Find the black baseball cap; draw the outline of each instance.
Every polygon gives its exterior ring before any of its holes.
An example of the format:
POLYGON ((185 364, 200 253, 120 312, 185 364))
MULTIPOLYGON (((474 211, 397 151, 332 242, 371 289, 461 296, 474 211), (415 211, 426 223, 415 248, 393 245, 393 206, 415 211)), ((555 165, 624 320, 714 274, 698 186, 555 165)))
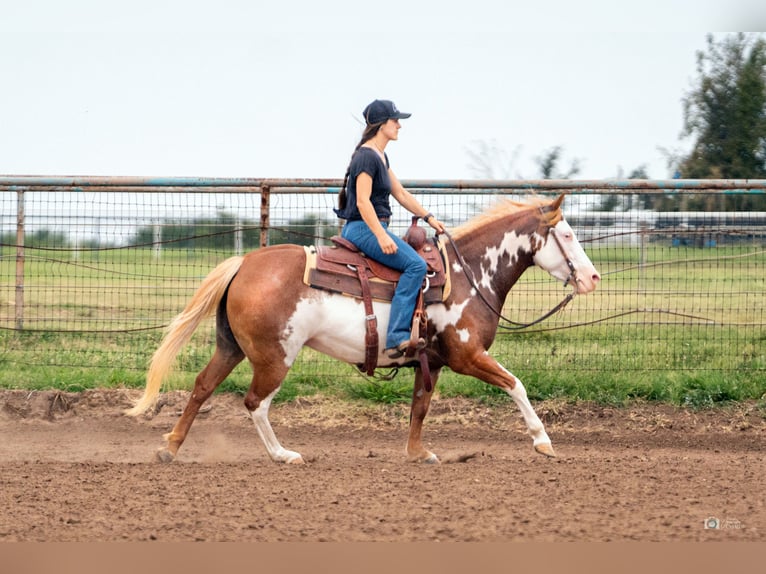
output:
POLYGON ((411 113, 406 113, 400 112, 392 101, 388 100, 382 100, 376 99, 365 108, 363 112, 364 118, 368 125, 382 123, 390 119, 403 119, 411 117, 411 113))

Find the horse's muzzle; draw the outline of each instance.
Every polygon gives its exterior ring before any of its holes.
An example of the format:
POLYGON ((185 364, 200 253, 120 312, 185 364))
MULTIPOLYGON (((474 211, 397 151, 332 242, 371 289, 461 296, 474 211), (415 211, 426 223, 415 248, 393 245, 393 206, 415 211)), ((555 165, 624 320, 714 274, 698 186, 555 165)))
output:
POLYGON ((578 272, 575 276, 573 281, 570 280, 570 284, 572 284, 576 293, 579 294, 587 294, 593 292, 597 287, 601 280, 601 276, 594 267, 586 272, 578 272))

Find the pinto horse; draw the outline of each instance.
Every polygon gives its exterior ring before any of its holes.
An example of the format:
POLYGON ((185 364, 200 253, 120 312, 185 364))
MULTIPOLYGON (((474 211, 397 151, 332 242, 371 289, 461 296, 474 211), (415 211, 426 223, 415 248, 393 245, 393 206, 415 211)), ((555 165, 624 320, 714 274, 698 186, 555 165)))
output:
MULTIPOLYGON (((172 322, 149 367, 144 394, 126 414, 136 416, 153 407, 176 356, 205 317, 216 314, 216 347, 209 364, 197 375, 194 388, 186 407, 155 458, 166 463, 174 459, 201 407, 235 366, 247 357, 252 366, 253 378, 244 402, 271 460, 288 463, 303 463, 302 455, 281 446, 268 420, 269 406, 303 345, 359 367, 365 361, 366 314, 362 300, 308 286, 302 281, 307 257, 303 246, 277 245, 229 258, 217 266, 204 280, 183 311, 172 322)), ((509 394, 520 409, 537 453, 555 457, 549 436, 530 403, 523 383, 487 353, 496 335, 501 310, 508 292, 526 269, 535 264, 572 287, 576 294, 594 291, 601 278, 561 213, 562 195, 553 201, 536 198, 525 202, 504 201, 454 230, 446 247, 450 262, 451 290, 444 302, 432 304, 427 309, 426 352, 431 384, 426 385, 420 363, 405 356, 394 360, 381 353, 378 358, 378 367, 415 366, 415 376, 406 454, 409 461, 439 462, 438 457, 423 446, 421 432, 440 370, 443 366, 501 388, 509 394)), ((374 301, 379 339, 384 340, 390 308, 389 303, 374 301)))

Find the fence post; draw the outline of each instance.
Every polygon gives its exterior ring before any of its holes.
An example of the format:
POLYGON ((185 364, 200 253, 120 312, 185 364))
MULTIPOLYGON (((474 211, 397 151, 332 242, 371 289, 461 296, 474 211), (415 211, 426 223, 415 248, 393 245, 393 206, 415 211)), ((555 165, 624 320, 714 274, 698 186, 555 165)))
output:
POLYGON ((264 247, 268 246, 269 232, 269 227, 270 223, 269 219, 270 209, 270 187, 267 185, 261 185, 261 192, 260 223, 260 247, 264 247))
POLYGON ((23 189, 17 192, 17 219, 16 242, 16 268, 15 291, 15 328, 20 331, 23 330, 24 322, 24 286, 25 264, 25 199, 23 189))
POLYGON ((240 217, 237 215, 235 222, 234 239, 234 250, 236 255, 242 255, 244 242, 244 237, 242 225, 240 217))
POLYGON ((646 289, 645 280, 645 267, 647 263, 647 249, 648 227, 647 222, 641 222, 639 236, 640 234, 639 253, 638 280, 638 290, 643 293, 646 289))
POLYGON ((159 223, 155 223, 152 228, 153 230, 153 254, 154 258, 158 260, 161 258, 162 244, 162 227, 159 223))

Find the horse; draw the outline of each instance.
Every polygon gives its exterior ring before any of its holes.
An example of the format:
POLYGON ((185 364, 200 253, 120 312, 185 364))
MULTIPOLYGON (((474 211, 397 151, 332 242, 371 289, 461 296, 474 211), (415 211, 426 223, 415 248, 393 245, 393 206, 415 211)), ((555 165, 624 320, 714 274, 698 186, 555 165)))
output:
MULTIPOLYGON (((216 342, 212 358, 196 378, 188 403, 155 458, 163 463, 174 460, 200 408, 232 370, 247 357, 254 373, 243 403, 269 456, 274 462, 303 463, 302 454, 282 447, 268 419, 270 405, 301 348, 306 346, 344 362, 359 366, 365 361, 366 312, 360 299, 306 285, 303 278, 307 255, 304 246, 282 244, 257 249, 245 255, 228 258, 209 273, 181 313, 172 320, 149 365, 144 393, 125 414, 136 417, 154 406, 176 356, 205 317, 216 315, 216 342)), ((425 354, 430 384, 424 384, 424 365, 405 355, 393 360, 380 351, 377 366, 386 368, 415 367, 406 458, 413 462, 438 463, 440 458, 422 445, 422 429, 441 368, 445 367, 503 389, 519 407, 537 453, 550 457, 557 456, 543 424, 530 403, 523 383, 487 352, 496 335, 505 298, 524 271, 535 264, 572 289, 572 294, 593 292, 601 278, 562 214, 563 194, 554 200, 533 197, 523 201, 500 200, 492 207, 452 230, 444 246, 449 262, 451 289, 443 301, 428 305, 425 354)), ((391 304, 375 300, 373 307, 380 339, 384 339, 391 304)))

